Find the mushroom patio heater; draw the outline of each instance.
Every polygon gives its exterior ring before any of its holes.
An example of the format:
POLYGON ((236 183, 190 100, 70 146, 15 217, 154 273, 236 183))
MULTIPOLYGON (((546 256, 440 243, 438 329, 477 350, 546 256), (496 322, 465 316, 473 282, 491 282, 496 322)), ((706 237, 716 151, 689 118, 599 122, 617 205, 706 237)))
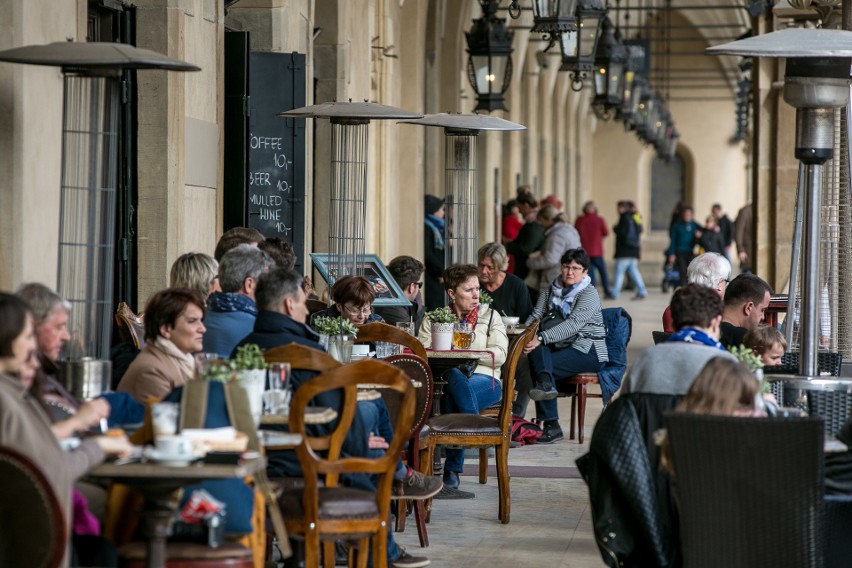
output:
POLYGON ((330 256, 329 285, 342 275, 359 275, 365 252, 368 130, 369 123, 373 120, 406 119, 420 118, 422 114, 409 112, 398 108, 369 102, 331 102, 308 106, 277 114, 286 118, 328 118, 331 123, 331 175, 328 252, 330 256))
POLYGON ((200 67, 126 44, 99 42, 58 42, 49 44, 19 47, 0 52, 0 61, 61 67, 64 74, 62 144, 62 163, 59 219, 58 292, 72 304, 68 327, 75 343, 79 343, 84 354, 101 359, 109 359, 113 300, 113 264, 115 244, 115 209, 117 185, 118 112, 120 104, 121 74, 124 69, 163 69, 177 71, 199 71, 200 67))
POLYGON ((499 118, 481 115, 447 114, 430 114, 420 119, 402 121, 403 123, 437 127, 443 127, 445 132, 445 197, 446 219, 445 254, 446 265, 457 264, 477 264, 478 198, 477 137, 482 130, 501 131, 526 130, 525 126, 499 118))
POLYGON ((795 157, 801 161, 804 177, 804 213, 802 230, 804 235, 804 259, 802 281, 801 320, 799 373, 804 378, 818 378, 818 312, 820 293, 819 279, 820 251, 819 245, 822 165, 833 156, 834 126, 834 110, 848 104, 852 55, 852 32, 839 30, 791 28, 709 48, 707 52, 714 55, 734 55, 746 57, 767 57, 786 58, 783 98, 786 102, 796 108, 796 130, 795 157))

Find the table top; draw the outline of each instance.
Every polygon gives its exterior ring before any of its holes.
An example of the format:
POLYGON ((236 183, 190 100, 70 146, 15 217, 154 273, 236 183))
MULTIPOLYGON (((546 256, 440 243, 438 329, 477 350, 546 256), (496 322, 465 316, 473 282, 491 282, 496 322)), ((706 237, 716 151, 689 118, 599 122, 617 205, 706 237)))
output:
MULTIPOLYGON (((306 407, 305 420, 305 424, 314 425, 328 424, 334 421, 338 416, 337 411, 327 407, 310 407, 306 407)), ((281 414, 269 415, 265 414, 261 416, 260 423, 269 425, 274 424, 289 424, 289 414, 281 414)))
POLYGON ((824 453, 840 453, 847 452, 849 449, 847 445, 841 441, 832 436, 825 437, 824 446, 824 453))
POLYGON ((276 450, 293 449, 301 443, 302 439, 302 434, 272 430, 258 430, 258 436, 261 446, 268 450, 276 450))
POLYGON ((427 358, 431 360, 446 359, 451 359, 477 360, 490 353, 489 351, 479 350, 449 350, 445 351, 431 350, 427 350, 427 358))
POLYGON ((519 325, 509 328, 505 329, 508 336, 516 336, 521 335, 527 331, 528 327, 519 325))
POLYGON ((262 457, 246 460, 236 465, 214 464, 206 464, 201 461, 182 467, 167 466, 148 461, 117 464, 106 462, 94 468, 87 473, 86 477, 103 478, 122 481, 127 481, 143 479, 152 481, 163 480, 172 480, 178 485, 187 480, 241 478, 266 468, 266 459, 262 457))

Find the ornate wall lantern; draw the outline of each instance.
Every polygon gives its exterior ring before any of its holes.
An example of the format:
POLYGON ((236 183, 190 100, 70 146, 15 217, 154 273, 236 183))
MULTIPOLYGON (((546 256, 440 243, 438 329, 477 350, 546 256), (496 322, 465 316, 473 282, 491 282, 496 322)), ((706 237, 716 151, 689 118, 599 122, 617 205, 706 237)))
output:
POLYGON ((555 0, 545 1, 533 0, 532 3, 534 24, 531 31, 549 34, 552 39, 558 34, 566 32, 575 31, 577 27, 575 15, 577 0, 555 0))
POLYGON ((580 86, 574 90, 582 90, 582 84, 587 72, 594 69, 596 50, 600 33, 601 23, 608 9, 598 0, 579 0, 576 11, 577 31, 572 33, 562 33, 560 40, 562 51, 562 71, 571 71, 572 80, 580 86))
POLYGON ((599 115, 605 118, 609 118, 613 110, 621 107, 624 88, 624 75, 627 57, 627 53, 609 18, 604 18, 601 30, 601 38, 596 54, 594 80, 595 96, 593 104, 603 112, 599 115))
POLYGON ((469 81, 477 96, 477 105, 474 111, 508 110, 504 104, 504 93, 508 90, 512 76, 512 44, 514 32, 508 29, 505 19, 495 16, 500 4, 497 0, 479 0, 483 13, 482 17, 474 20, 471 30, 465 34, 467 39, 469 58, 467 68, 469 81))

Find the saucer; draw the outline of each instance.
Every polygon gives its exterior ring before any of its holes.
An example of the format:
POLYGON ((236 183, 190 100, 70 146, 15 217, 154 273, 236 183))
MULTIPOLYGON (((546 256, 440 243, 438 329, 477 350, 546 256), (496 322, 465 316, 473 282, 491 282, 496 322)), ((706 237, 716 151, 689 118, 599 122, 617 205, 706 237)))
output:
POLYGON ((153 461, 161 465, 172 467, 185 467, 200 458, 192 453, 186 454, 167 454, 154 448, 147 448, 144 453, 144 457, 148 460, 153 461))

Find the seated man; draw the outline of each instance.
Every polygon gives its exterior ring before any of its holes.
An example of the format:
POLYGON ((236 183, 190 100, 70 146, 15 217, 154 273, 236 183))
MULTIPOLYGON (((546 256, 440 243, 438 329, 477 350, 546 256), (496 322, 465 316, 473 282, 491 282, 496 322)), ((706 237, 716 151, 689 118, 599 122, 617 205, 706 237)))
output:
POLYGON ((421 290, 423 283, 422 278, 425 268, 422 262, 410 256, 399 256, 390 261, 387 267, 406 297, 410 302, 410 306, 384 306, 375 308, 375 312, 391 325, 413 321, 415 325, 415 334, 419 333, 425 311, 421 290))
MULTIPOLYGON (((728 284, 731 279, 731 266, 729 261, 722 255, 713 252, 709 252, 700 255, 691 261, 687 269, 687 282, 702 285, 715 290, 723 299, 728 284)), ((671 306, 667 306, 662 317, 663 331, 670 334, 676 331, 671 313, 671 306)))
MULTIPOLYGON (((305 292, 302 288, 303 277, 293 270, 277 268, 260 276, 257 288, 257 299, 259 310, 253 332, 239 342, 238 346, 253 343, 265 349, 286 345, 293 342, 321 350, 317 335, 304 324, 308 314, 305 292)), ((369 456, 386 446, 385 439, 375 433, 392 435, 392 427, 385 407, 374 402, 360 402, 355 418, 343 446, 344 454, 352 456, 369 456)), ((400 460, 395 477, 398 483, 396 495, 409 499, 426 499, 439 492, 443 484, 438 478, 426 476, 407 467, 400 460)), ((302 472, 294 451, 270 452, 267 457, 270 476, 301 476, 302 472)), ((412 557, 394 543, 392 531, 388 533, 388 557, 390 565, 396 567, 427 566, 429 559, 412 557)), ((316 405, 340 408, 340 396, 331 391, 318 396, 314 402, 316 405)), ((290 379, 292 387, 296 389, 316 374, 311 372, 294 370, 290 379)), ((370 480, 350 478, 353 486, 375 490, 370 480)))
POLYGON ((204 322, 207 331, 204 336, 203 351, 216 353, 223 357, 228 357, 239 340, 251 332, 257 312, 255 301, 255 293, 258 277, 275 265, 267 254, 255 247, 248 244, 244 244, 231 249, 222 257, 219 267, 219 277, 221 292, 213 292, 208 299, 204 322))
POLYGON ((771 297, 771 286, 755 274, 741 274, 731 281, 725 292, 723 317, 720 329, 720 341, 725 348, 739 346, 743 343, 743 339, 747 332, 757 327, 763 319, 771 297))
POLYGON ((214 253, 214 257, 217 262, 221 262, 224 255, 230 250, 240 245, 245 244, 256 247, 266 239, 257 229, 245 227, 233 227, 223 233, 218 242, 214 253))

